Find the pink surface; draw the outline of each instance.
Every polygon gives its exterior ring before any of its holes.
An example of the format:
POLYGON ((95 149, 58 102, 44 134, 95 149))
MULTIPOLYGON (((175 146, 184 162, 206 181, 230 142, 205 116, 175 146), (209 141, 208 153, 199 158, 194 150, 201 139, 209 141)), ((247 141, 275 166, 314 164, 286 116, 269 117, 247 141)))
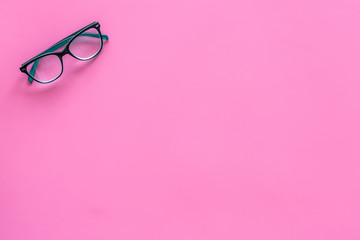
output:
POLYGON ((358 29, 360 4, 358 0, 331 1, 315 0, 257 0, 253 1, 225 0, 220 1, 190 0, 53 1, 1 0, 0 17, 2 24, 0 71, 0 240, 7 240, 105 240, 165 240, 224 239, 249 240, 360 239, 360 147, 360 67, 360 33, 358 29), (18 68, 24 62, 67 35, 97 19, 101 24, 103 32, 111 38, 95 61, 81 62, 66 56, 63 76, 50 85, 30 84, 18 68))

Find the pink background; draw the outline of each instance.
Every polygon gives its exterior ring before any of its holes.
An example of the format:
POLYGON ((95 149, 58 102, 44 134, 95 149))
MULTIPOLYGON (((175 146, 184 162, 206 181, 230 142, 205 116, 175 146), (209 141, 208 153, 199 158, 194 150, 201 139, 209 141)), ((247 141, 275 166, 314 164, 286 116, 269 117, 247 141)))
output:
POLYGON ((331 1, 317 0, 216 0, 112 0, 88 1, 0 0, 1 39, 0 81, 0 240, 7 240, 114 240, 167 240, 224 239, 249 240, 360 239, 360 147, 360 30, 360 0, 331 1), (96 20, 101 23, 103 32, 111 37, 101 53, 94 61, 81 62, 66 56, 63 77, 48 85, 30 84, 18 68, 24 62, 67 35, 96 20))

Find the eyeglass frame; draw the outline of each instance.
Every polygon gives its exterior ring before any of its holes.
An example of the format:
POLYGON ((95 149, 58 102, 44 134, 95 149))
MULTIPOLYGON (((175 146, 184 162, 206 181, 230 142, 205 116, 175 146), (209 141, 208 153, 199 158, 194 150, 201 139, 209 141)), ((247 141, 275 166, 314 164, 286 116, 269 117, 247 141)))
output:
POLYGON ((101 34, 99 22, 96 21, 86 26, 70 35, 59 41, 50 47, 46 50, 27 61, 20 66, 20 71, 28 75, 28 80, 31 84, 34 81, 44 84, 52 82, 59 78, 62 74, 64 69, 63 64, 63 56, 68 54, 77 59, 82 61, 86 61, 91 59, 97 56, 101 51, 103 47, 103 40, 109 40, 108 36, 101 34), (88 58, 84 59, 80 58, 75 55, 70 51, 69 47, 74 39, 83 33, 91 28, 95 28, 98 32, 100 37, 101 43, 100 47, 96 54, 88 58), (50 55, 54 55, 58 57, 60 61, 61 65, 61 71, 59 75, 53 79, 48 81, 42 81, 37 79, 31 75, 32 71, 35 77, 36 68, 38 63, 41 58, 50 55), (32 63, 34 64, 31 68, 30 73, 28 72, 27 67, 32 63), (64 49, 60 52, 54 51, 65 45, 64 49))

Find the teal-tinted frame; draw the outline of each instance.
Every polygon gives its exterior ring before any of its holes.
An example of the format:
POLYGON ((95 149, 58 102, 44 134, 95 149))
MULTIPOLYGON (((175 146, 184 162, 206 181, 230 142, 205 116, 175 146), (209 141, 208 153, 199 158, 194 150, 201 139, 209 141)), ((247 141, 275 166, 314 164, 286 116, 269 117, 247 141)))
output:
POLYGON ((91 59, 96 56, 101 52, 103 45, 103 40, 109 40, 108 36, 101 34, 100 28, 100 24, 98 22, 94 22, 81 29, 61 40, 50 47, 46 50, 34 57, 22 64, 20 68, 20 71, 28 75, 28 80, 31 84, 34 80, 40 83, 48 83, 53 81, 59 78, 63 71, 63 62, 62 57, 67 54, 68 54, 75 58, 79 60, 87 60, 91 59), (71 43, 78 35, 84 35, 92 37, 101 38, 101 45, 99 51, 95 55, 88 59, 83 59, 79 58, 70 52, 69 47, 71 43), (56 55, 60 60, 62 67, 61 73, 55 78, 45 82, 34 78, 36 69, 40 59, 41 58, 48 55, 56 55), (94 33, 84 32, 91 28, 95 28, 99 33, 99 34, 94 33), (64 46, 65 45, 64 49, 60 53, 55 51, 64 46), (30 72, 28 72, 28 66, 33 63, 31 67, 30 72))

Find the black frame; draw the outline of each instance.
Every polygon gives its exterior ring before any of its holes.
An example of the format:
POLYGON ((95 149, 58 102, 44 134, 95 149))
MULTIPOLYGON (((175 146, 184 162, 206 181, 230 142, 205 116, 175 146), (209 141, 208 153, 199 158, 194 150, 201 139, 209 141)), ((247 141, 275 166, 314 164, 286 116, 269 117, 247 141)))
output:
POLYGON ((90 24, 72 34, 56 43, 49 48, 45 51, 27 61, 20 66, 20 71, 28 75, 28 79, 31 84, 33 80, 40 83, 49 83, 54 81, 62 75, 63 71, 63 56, 68 54, 77 59, 82 61, 86 61, 91 59, 97 56, 101 51, 103 47, 103 40, 108 40, 108 35, 102 35, 100 29, 100 25, 97 21, 90 24), (69 49, 70 45, 75 38, 91 28, 95 28, 98 32, 100 36, 101 44, 100 48, 96 54, 87 59, 82 59, 74 55, 69 49), (31 64, 34 63, 36 69, 37 62, 41 58, 49 55, 53 55, 57 56, 60 60, 62 69, 60 74, 55 78, 51 80, 47 81, 41 81, 35 78, 27 71, 27 67, 31 64), (53 51, 65 45, 65 48, 61 52, 53 51))

